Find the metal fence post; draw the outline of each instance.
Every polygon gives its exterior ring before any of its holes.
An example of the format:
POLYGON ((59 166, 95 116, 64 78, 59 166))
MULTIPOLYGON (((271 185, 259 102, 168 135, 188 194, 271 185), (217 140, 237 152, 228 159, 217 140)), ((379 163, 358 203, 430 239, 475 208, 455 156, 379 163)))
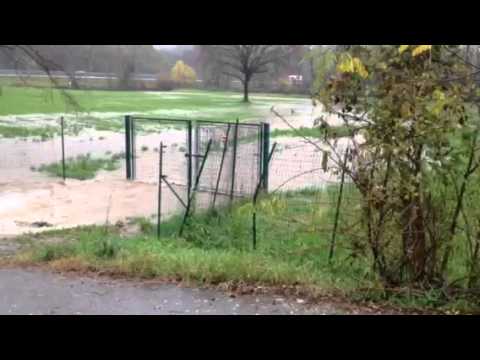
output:
POLYGON ((187 124, 187 143, 188 148, 187 150, 188 154, 187 165, 187 199, 191 197, 190 196, 192 188, 192 154, 193 150, 192 145, 192 122, 190 119, 187 124))
POLYGON ((136 134, 135 119, 131 118, 130 124, 131 128, 131 148, 132 146, 131 153, 131 158, 132 164, 131 168, 132 178, 134 181, 136 178, 136 134))
POLYGON ((157 238, 160 239, 161 231, 161 213, 162 191, 163 169, 163 148, 164 150, 163 142, 160 142, 159 153, 159 176, 158 183, 159 181, 158 188, 158 204, 157 225, 157 238))
POLYGON ((334 225, 330 247, 328 261, 330 265, 334 254, 335 244, 337 232, 339 218, 344 186, 345 178, 345 170, 348 158, 349 148, 347 147, 345 151, 344 159, 342 168, 340 185, 339 194, 337 201, 335 216, 334 221, 334 225))
MULTIPOLYGON (((260 179, 256 187, 254 195, 252 201, 253 205, 252 228, 253 243, 253 247, 254 251, 256 249, 257 241, 256 210, 256 206, 258 197, 260 190, 261 187, 265 180, 265 174, 266 176, 265 168, 265 166, 260 176, 260 179)), ((277 143, 274 143, 272 149, 268 155, 267 153, 266 164, 266 168, 268 168, 270 162, 277 145, 277 143)))
POLYGON ((233 155, 232 164, 232 175, 231 182, 230 201, 230 206, 233 200, 235 183, 236 164, 238 140, 238 133, 239 119, 237 118, 234 129, 233 148, 233 152, 232 157, 233 155))
POLYGON ((263 172, 263 181, 262 185, 265 192, 268 192, 269 168, 268 163, 269 163, 268 159, 270 148, 270 124, 266 123, 263 123, 262 126, 262 168, 261 175, 263 172))
POLYGON ((126 174, 127 180, 132 180, 131 157, 131 125, 130 127, 131 120, 129 115, 125 116, 125 145, 126 170, 126 174))
POLYGON ((65 149, 64 130, 64 118, 62 115, 61 120, 61 137, 62 155, 62 171, 63 179, 65 182, 66 178, 66 173, 65 154, 65 149))

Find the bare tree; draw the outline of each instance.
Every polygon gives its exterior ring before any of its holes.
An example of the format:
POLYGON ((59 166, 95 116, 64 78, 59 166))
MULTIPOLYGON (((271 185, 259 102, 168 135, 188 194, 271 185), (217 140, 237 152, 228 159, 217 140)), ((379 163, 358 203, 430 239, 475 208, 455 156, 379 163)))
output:
POLYGON ((244 103, 249 101, 249 85, 252 78, 255 74, 268 72, 268 65, 281 60, 282 55, 286 52, 283 46, 275 45, 217 45, 216 47, 219 58, 219 62, 225 66, 223 73, 240 80, 243 85, 243 91, 244 95, 243 99, 244 103))

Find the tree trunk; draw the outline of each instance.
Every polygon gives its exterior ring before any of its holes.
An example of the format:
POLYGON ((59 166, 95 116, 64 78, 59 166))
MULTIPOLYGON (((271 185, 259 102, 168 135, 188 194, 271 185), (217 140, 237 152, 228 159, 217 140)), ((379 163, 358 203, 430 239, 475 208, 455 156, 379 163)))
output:
POLYGON ((409 184, 414 186, 414 191, 406 196, 409 201, 404 202, 404 209, 406 210, 403 217, 403 237, 404 247, 407 263, 407 267, 411 276, 411 281, 415 282, 423 280, 425 276, 426 254, 426 228, 423 210, 424 210, 422 195, 421 181, 417 178, 422 174, 422 157, 423 147, 421 144, 414 152, 414 156, 413 165, 415 169, 413 174, 415 179, 413 183, 409 184))
POLYGON ((405 211, 402 217, 402 224, 403 228, 402 232, 404 252, 404 258, 410 282, 415 282, 423 280, 425 273, 426 258, 425 229, 425 225, 422 210, 422 203, 419 196, 415 196, 408 201, 404 202, 405 211))
POLYGON ((92 68, 93 52, 93 45, 90 45, 88 53, 87 62, 87 70, 88 72, 92 72, 92 68))
POLYGON ((249 102, 249 83, 250 79, 249 76, 246 76, 244 82, 243 81, 244 89, 244 93, 243 102, 249 102))

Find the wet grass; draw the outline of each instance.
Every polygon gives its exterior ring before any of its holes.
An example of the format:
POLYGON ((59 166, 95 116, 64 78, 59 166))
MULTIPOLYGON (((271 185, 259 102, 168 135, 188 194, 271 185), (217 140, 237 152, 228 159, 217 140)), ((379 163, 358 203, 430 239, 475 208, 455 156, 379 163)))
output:
MULTIPOLYGON (((140 228, 140 233, 134 236, 123 236, 118 227, 105 228, 101 226, 83 227, 71 230, 48 232, 31 236, 37 239, 31 242, 39 244, 21 255, 24 259, 35 262, 69 264, 68 259, 96 269, 108 269, 112 272, 132 276, 170 278, 199 281, 207 283, 234 282, 242 282, 253 284, 319 287, 326 289, 352 289, 354 276, 348 276, 346 269, 327 268, 326 246, 328 246, 328 237, 322 238, 305 233, 301 237, 291 238, 287 237, 287 223, 280 220, 274 220, 275 216, 269 212, 282 211, 284 205, 276 200, 264 199, 260 205, 266 216, 259 217, 259 243, 256 251, 252 251, 250 227, 245 225, 251 223, 251 208, 249 203, 235 206, 232 212, 218 213, 208 213, 197 215, 189 223, 182 238, 177 235, 183 217, 174 217, 161 224, 162 239, 156 239, 156 226, 148 219, 136 219, 132 222, 140 228), (46 244, 40 240, 64 235, 65 241, 53 244, 46 244)), ((353 274, 356 270, 351 266, 347 269, 353 274)))
POLYGON ((82 263, 83 270, 92 269, 108 269, 113 273, 136 277, 151 278, 156 277, 215 284, 226 282, 243 282, 270 285, 292 285, 309 282, 310 275, 305 268, 295 267, 292 263, 277 261, 273 262, 265 254, 242 251, 237 249, 207 249, 196 246, 183 239, 165 239, 157 240, 148 235, 140 235, 129 238, 122 238, 117 234, 111 232, 107 235, 102 227, 83 227, 66 236, 67 240, 60 244, 45 244, 19 256, 20 260, 33 262, 48 263, 57 268, 65 270, 82 263))
MULTIPOLYGON (((259 118, 266 115, 272 105, 281 104, 303 105, 307 98, 291 95, 261 94, 251 94, 251 103, 246 104, 242 102, 242 94, 234 92, 191 90, 182 90, 167 92, 118 91, 82 90, 66 90, 73 97, 78 104, 78 109, 68 105, 59 90, 26 87, 4 86, 0 100, 0 116, 7 116, 35 114, 31 121, 38 117, 41 121, 43 114, 52 121, 51 117, 65 116, 65 135, 77 135, 84 129, 90 128, 100 131, 122 132, 124 128, 123 116, 127 114, 155 118, 204 120, 226 122, 232 122, 236 120, 245 121, 259 118)), ((19 126, 13 122, 4 122, 0 127, 0 136, 6 137, 53 136, 60 133, 60 126, 35 127, 27 126, 19 126)), ((146 133, 157 132, 167 127, 152 123, 139 121, 137 131, 146 133)), ((171 123, 170 128, 175 127, 171 123)))
MULTIPOLYGON (((253 117, 259 114, 259 108, 266 108, 276 103, 290 101, 295 104, 306 99, 296 96, 265 94, 252 94, 250 104, 243 103, 241 93, 229 92, 191 90, 168 92, 116 91, 82 90, 68 90, 78 103, 82 112, 114 112, 122 114, 141 114, 159 117, 180 118, 201 118, 206 120, 227 121, 233 121, 237 118, 243 119, 253 117)), ((0 101, 0 115, 44 114, 71 112, 73 109, 66 104, 59 90, 53 89, 48 90, 35 88, 5 86, 0 101)))
MULTIPOLYGON (((116 170, 120 167, 118 161, 122 156, 117 154, 106 158, 92 158, 89 154, 78 156, 72 159, 67 159, 65 163, 65 169, 66 177, 81 180, 85 180, 94 178, 99 170, 112 171, 116 170)), ((57 177, 63 177, 63 171, 62 162, 58 162, 46 165, 42 165, 36 170, 47 173, 52 176, 57 177)))

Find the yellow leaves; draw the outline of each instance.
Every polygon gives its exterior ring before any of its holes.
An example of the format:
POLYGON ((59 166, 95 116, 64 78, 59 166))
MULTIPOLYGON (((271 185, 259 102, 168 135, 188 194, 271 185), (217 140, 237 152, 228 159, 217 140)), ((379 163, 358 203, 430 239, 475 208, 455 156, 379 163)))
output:
POLYGON ((412 52, 412 56, 415 57, 427 51, 431 51, 432 45, 419 45, 421 46, 417 46, 412 52))
POLYGON ((445 94, 441 90, 437 89, 433 92, 433 96, 436 100, 440 101, 444 101, 446 98, 445 94))
POLYGON ((347 54, 344 58, 337 66, 337 70, 342 73, 353 73, 355 69, 354 68, 353 60, 351 56, 347 54))
POLYGON ((172 69, 171 72, 171 76, 172 80, 182 83, 193 83, 197 78, 196 74, 193 68, 192 68, 184 63, 183 61, 179 60, 172 69))
MULTIPOLYGON (((415 47, 412 52, 412 56, 415 57, 427 51, 431 51, 432 47, 432 45, 419 45, 415 47)), ((398 50, 399 50, 399 54, 401 54, 411 47, 411 45, 401 45, 398 50)))
POLYGON ((368 72, 363 64, 360 59, 356 57, 352 58, 349 54, 346 54, 343 59, 337 66, 337 71, 341 72, 342 73, 356 73, 362 77, 364 79, 368 77, 368 72))
POLYGON ((432 105, 430 110, 433 115, 438 116, 443 112, 444 107, 447 103, 448 102, 444 92, 438 89, 436 89, 433 93, 432 95, 433 99, 432 105))
POLYGON ((409 45, 401 45, 399 48, 399 53, 401 54, 409 48, 409 45))
POLYGON ((364 79, 368 77, 368 72, 363 64, 359 58, 353 58, 353 62, 355 71, 364 79))

